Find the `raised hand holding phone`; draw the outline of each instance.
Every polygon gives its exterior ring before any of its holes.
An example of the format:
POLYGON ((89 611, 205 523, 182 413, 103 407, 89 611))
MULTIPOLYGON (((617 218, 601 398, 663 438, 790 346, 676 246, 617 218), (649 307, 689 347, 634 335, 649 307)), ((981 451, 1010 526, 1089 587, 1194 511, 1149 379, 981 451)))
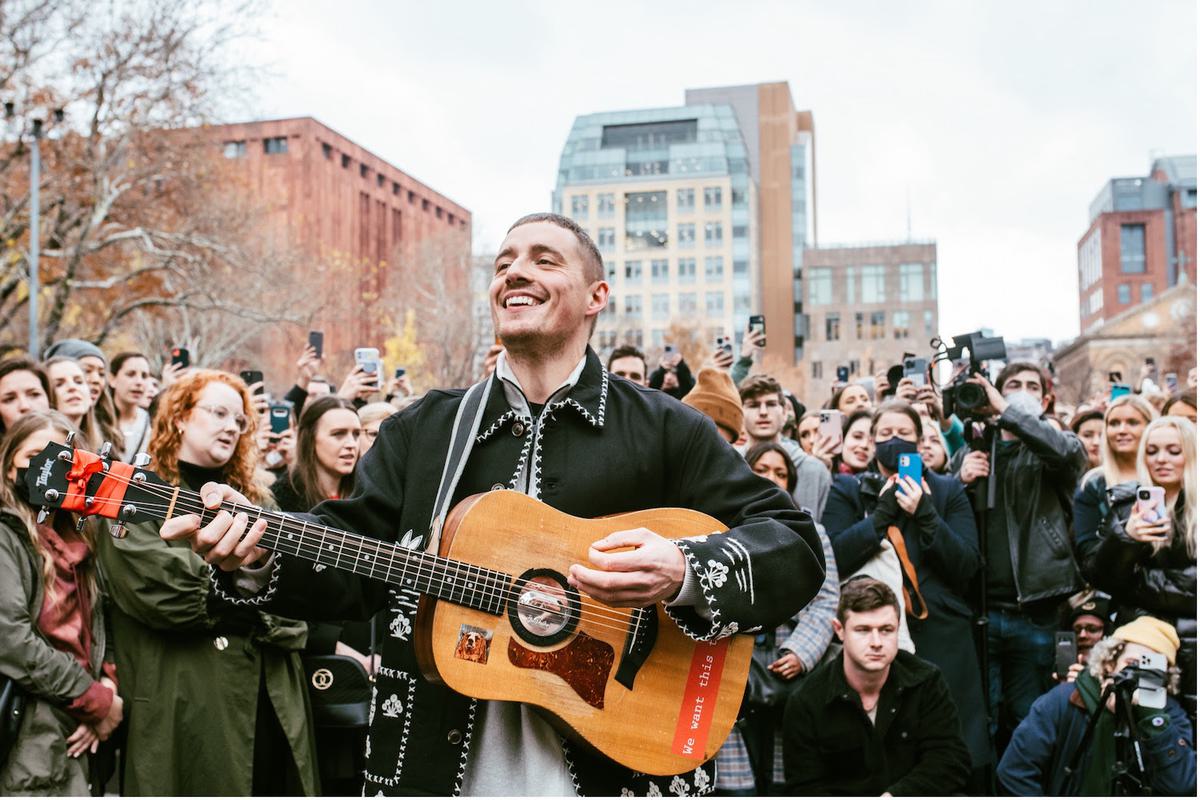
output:
POLYGON ((1154 513, 1135 506, 1125 527, 1126 534, 1135 541, 1149 544, 1162 543, 1169 538, 1172 528, 1172 519, 1168 516, 1162 519, 1153 521, 1146 519, 1146 515, 1154 513))

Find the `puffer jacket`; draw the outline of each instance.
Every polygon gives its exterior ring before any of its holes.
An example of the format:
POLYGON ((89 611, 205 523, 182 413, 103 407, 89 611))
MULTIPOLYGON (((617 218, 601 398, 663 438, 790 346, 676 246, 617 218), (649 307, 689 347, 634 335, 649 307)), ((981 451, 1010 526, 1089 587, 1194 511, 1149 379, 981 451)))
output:
POLYGON ((74 759, 67 755, 66 739, 80 723, 64 710, 101 676, 103 661, 112 661, 101 603, 98 598, 92 610, 92 659, 87 670, 72 655, 55 649, 36 626, 45 596, 39 559, 20 519, 0 510, 0 601, 0 671, 20 683, 28 698, 23 721, 6 763, 0 766, 0 796, 32 795, 39 796, 88 794, 87 758, 74 759))
MULTIPOLYGON (((1022 605, 1071 595, 1083 586, 1073 553, 1070 499, 1087 464, 1085 449, 1075 433, 1060 431, 1049 423, 1010 405, 999 418, 998 428, 1016 435, 1021 445, 1009 461, 1003 475, 993 476, 1003 481, 1011 556, 1018 601, 1022 605)), ((958 476, 969 447, 955 453, 948 473, 958 476)))

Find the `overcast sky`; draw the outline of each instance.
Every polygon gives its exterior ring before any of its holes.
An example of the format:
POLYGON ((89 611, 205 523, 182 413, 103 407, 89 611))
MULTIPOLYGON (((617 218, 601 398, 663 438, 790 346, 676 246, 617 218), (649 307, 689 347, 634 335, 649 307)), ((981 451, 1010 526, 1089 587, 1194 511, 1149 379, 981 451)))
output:
POLYGON ((262 38, 249 57, 270 67, 249 117, 313 116, 474 212, 475 250, 493 253, 509 223, 526 212, 548 209, 562 146, 575 116, 596 111, 681 105, 685 88, 787 80, 797 109, 814 111, 816 128, 818 236, 822 244, 905 239, 910 204, 913 237, 937 239, 941 328, 948 335, 988 326, 1011 339, 1035 335, 1067 340, 1078 333, 1076 243, 1088 227, 1088 205, 1109 177, 1147 175, 1153 156, 1196 153, 1196 9, 1192 0, 900 2, 618 2, 310 2, 279 0, 262 21, 262 38))

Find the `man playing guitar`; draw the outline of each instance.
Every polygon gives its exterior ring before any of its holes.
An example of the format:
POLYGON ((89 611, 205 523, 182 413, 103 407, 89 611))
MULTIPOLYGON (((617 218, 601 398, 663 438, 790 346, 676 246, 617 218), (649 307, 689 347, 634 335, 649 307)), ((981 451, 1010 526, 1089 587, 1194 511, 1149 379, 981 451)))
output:
MULTIPOLYGON (((672 540, 645 528, 614 533, 593 543, 584 563, 572 565, 565 581, 585 597, 624 609, 664 604, 671 620, 698 642, 775 626, 811 600, 823 581, 823 558, 812 520, 775 487, 754 474, 705 417, 668 396, 609 375, 588 342, 598 316, 610 300, 601 256, 587 234, 567 217, 537 213, 516 221, 501 246, 489 292, 494 326, 504 346, 469 456, 453 495, 454 501, 492 489, 514 489, 573 516, 592 518, 651 508, 680 507, 703 511, 730 527, 726 534, 672 540)), ((394 614, 374 689, 365 794, 707 794, 715 784, 711 761, 679 776, 658 777, 633 772, 589 749, 567 741, 524 703, 474 700, 423 678, 411 638, 418 597, 405 589, 259 548, 265 524, 223 511, 202 527, 196 514, 173 517, 161 526, 164 540, 184 540, 214 566, 215 590, 224 601, 311 620, 366 619, 387 606, 394 614)), ((433 391, 383 424, 376 443, 359 464, 358 487, 350 498, 323 503, 304 519, 425 550, 440 478, 463 391, 433 391)), ((487 632, 471 628, 460 642, 461 658, 487 659, 487 632)), ((226 485, 206 484, 200 492, 210 510, 224 501, 247 502, 226 485)))

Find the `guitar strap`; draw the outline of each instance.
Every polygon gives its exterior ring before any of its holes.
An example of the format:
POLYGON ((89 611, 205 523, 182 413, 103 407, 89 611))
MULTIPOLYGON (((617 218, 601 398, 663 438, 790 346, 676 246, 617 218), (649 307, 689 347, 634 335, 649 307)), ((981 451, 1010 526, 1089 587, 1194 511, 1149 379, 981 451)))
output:
POLYGON ((451 438, 430 523, 430 534, 426 552, 437 553, 443 527, 455 489, 462 475, 484 413, 487 397, 490 395, 494 374, 470 387, 459 404, 454 421, 451 438))

